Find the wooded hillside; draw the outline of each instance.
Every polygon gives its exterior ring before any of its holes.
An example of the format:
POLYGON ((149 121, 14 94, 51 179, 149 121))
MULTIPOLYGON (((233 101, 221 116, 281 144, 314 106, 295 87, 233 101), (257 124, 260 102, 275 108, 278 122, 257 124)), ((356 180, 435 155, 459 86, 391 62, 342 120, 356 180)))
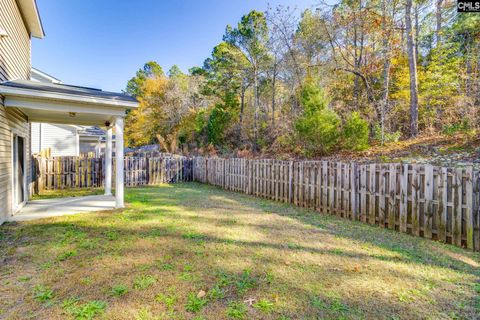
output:
POLYGON ((226 27, 224 35, 201 67, 193 67, 185 74, 175 65, 166 74, 157 62, 147 62, 128 83, 125 91, 139 98, 142 106, 128 115, 126 137, 130 146, 159 143, 166 152, 229 153, 234 151, 248 153, 263 152, 313 157, 327 155, 340 151, 356 151, 368 149, 372 145, 379 145, 422 135, 453 135, 460 132, 473 138, 478 128, 480 97, 480 15, 473 13, 457 13, 454 2, 445 0, 425 1, 367 0, 341 1, 334 5, 319 5, 303 12, 287 7, 270 8, 267 12, 252 11, 241 17, 237 25, 226 27))

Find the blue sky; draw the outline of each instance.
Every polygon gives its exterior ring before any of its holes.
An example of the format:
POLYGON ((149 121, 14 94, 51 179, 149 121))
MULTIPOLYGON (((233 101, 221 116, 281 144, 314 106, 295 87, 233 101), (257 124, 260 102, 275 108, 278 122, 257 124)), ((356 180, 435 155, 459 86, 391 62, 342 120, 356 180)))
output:
POLYGON ((124 89, 126 83, 145 62, 155 59, 166 71, 175 63, 184 71, 193 66, 200 65, 210 54, 212 49, 221 39, 227 24, 236 24, 242 15, 253 9, 264 11, 269 5, 274 7, 279 4, 297 7, 299 11, 311 6, 315 0, 223 0, 138 0, 134 1, 120 0, 37 0, 46 35, 45 39, 32 41, 32 65, 60 79, 66 83, 100 88, 104 90, 117 91, 124 89))

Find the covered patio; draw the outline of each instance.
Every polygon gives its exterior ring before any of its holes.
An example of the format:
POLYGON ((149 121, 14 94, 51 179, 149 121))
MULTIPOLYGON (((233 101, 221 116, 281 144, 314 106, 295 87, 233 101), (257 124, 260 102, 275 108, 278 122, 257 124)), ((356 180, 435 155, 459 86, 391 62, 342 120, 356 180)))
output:
POLYGON ((10 217, 9 221, 27 221, 39 219, 89 212, 93 212, 114 209, 116 205, 115 197, 111 195, 90 195, 92 196, 72 197, 49 199, 34 200, 28 201, 26 205, 16 214, 10 217))
POLYGON ((26 158, 31 156, 30 145, 23 145, 24 165, 19 167, 27 168, 14 175, 12 183, 14 187, 22 196, 19 209, 10 220, 23 219, 58 212, 58 208, 63 208, 65 214, 89 211, 88 207, 97 210, 102 210, 113 207, 124 208, 124 120, 127 110, 139 107, 136 99, 124 94, 103 91, 99 89, 52 83, 43 83, 26 80, 16 80, 0 83, 0 93, 4 98, 4 104, 6 108, 15 108, 24 114, 30 122, 76 125, 90 125, 105 128, 107 133, 105 151, 105 196, 69 198, 44 201, 42 200, 28 201, 30 176, 26 164, 26 158), (116 135, 115 151, 116 163, 115 178, 115 198, 112 197, 112 136, 113 127, 116 135))

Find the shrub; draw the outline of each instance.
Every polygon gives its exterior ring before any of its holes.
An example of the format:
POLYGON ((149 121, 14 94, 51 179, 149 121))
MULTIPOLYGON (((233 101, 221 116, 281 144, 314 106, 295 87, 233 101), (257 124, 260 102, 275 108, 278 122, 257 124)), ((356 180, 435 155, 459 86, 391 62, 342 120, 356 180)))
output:
POLYGON ((321 87, 317 86, 311 78, 305 84, 301 93, 301 100, 304 111, 302 115, 296 119, 294 126, 299 139, 303 142, 307 155, 320 154, 326 154, 332 151, 338 142, 340 132, 339 128, 341 123, 339 116, 332 110, 327 108, 328 102, 321 87))
POLYGON ((295 128, 300 138, 304 144, 306 152, 310 155, 315 154, 320 154, 325 155, 332 151, 337 144, 340 136, 340 130, 339 130, 341 122, 339 117, 333 110, 327 109, 323 109, 308 113, 306 113, 297 119, 295 123, 295 128))
POLYGON ((369 136, 369 130, 367 121, 361 118, 358 112, 352 112, 346 120, 342 132, 342 147, 347 150, 358 151, 367 149, 369 146, 368 142, 369 136))

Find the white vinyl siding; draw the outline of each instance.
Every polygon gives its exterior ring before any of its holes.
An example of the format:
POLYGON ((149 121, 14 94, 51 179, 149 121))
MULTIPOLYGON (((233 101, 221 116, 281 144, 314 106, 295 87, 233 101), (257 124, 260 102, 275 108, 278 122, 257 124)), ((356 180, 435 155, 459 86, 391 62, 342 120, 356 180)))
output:
POLYGON ((30 46, 30 37, 24 23, 19 9, 15 0, 0 0, 0 26, 6 31, 7 36, 0 39, 0 82, 10 80, 14 80, 19 79, 28 80, 30 76, 30 71, 31 67, 30 56, 31 51, 30 46))
POLYGON ((51 156, 78 156, 78 137, 76 128, 68 125, 64 125, 41 123, 32 123, 32 153, 37 153, 47 149, 51 149, 51 156))
POLYGON ((9 108, 5 108, 0 99, 0 223, 4 222, 12 213, 12 134, 12 130, 17 134, 25 138, 25 144, 27 152, 25 173, 28 187, 31 183, 31 171, 30 166, 31 160, 28 154, 30 143, 30 136, 29 125, 26 118, 21 112, 16 109, 9 108))

